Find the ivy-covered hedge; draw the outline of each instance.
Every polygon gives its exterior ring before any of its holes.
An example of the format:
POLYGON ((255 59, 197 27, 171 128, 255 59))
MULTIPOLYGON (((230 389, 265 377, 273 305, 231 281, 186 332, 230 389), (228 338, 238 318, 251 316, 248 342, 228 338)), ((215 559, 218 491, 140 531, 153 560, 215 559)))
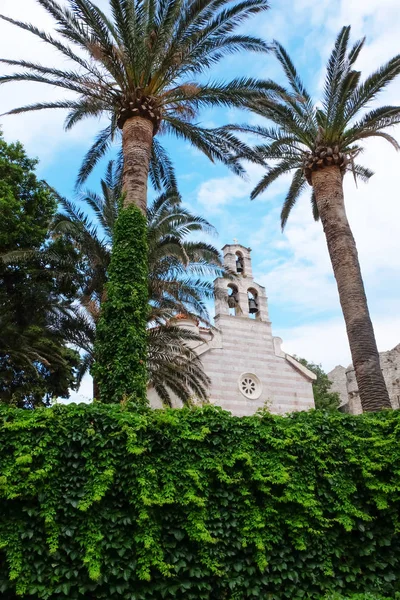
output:
POLYGON ((145 215, 134 204, 127 208, 121 209, 115 225, 113 237, 113 248, 108 276, 107 297, 102 308, 100 320, 96 330, 95 354, 96 362, 92 369, 93 375, 99 386, 102 402, 119 402, 125 397, 135 395, 139 403, 147 404, 147 370, 146 366, 147 350, 148 284, 147 280, 148 268, 147 224, 145 215))
POLYGON ((400 412, 389 411, 360 417, 322 412, 299 413, 286 418, 268 415, 240 419, 214 408, 135 412, 130 406, 92 404, 61 406, 33 411, 0 408, 0 598, 68 600, 177 600, 314 599, 366 593, 393 598, 400 587, 400 412))
POLYGON ((395 594, 389 597, 385 597, 375 594, 367 593, 365 594, 355 594, 350 596, 346 596, 346 597, 336 594, 326 596, 324 600, 390 600, 397 599, 400 597, 399 593, 395 593, 395 594))

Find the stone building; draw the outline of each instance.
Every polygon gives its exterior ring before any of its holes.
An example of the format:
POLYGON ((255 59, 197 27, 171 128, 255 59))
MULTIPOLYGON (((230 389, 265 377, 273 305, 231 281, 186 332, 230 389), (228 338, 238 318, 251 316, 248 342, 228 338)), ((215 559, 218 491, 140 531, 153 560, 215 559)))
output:
MULTIPOLYGON (((239 416, 252 414, 262 407, 267 407, 271 412, 281 414, 314 408, 312 382, 317 376, 281 349, 282 340, 272 335, 265 289, 253 280, 250 249, 238 244, 224 246, 223 251, 225 266, 239 275, 234 281, 223 278, 215 279, 215 330, 199 328, 197 324, 184 319, 180 319, 180 327, 192 328, 200 334, 204 342, 196 346, 196 351, 201 357, 205 371, 211 379, 209 401, 239 416)), ((152 406, 159 407, 161 403, 154 390, 150 390, 149 397, 152 406)))
MULTIPOLYGON (((337 391, 341 397, 340 410, 354 414, 358 414, 362 413, 361 403, 353 365, 350 365, 347 369, 340 365, 327 374, 329 378, 332 382, 331 391, 337 391)), ((400 344, 391 350, 380 353, 380 361, 382 370, 387 387, 392 406, 395 409, 400 408, 400 344)))

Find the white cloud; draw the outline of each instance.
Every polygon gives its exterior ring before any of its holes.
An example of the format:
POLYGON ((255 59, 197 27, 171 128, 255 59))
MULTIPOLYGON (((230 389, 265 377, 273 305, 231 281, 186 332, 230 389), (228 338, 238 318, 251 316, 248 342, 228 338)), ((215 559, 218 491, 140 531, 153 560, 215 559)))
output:
POLYGON ((223 177, 225 178, 217 178, 208 180, 200 185, 197 198, 200 204, 210 213, 221 212, 223 207, 232 202, 232 200, 243 197, 246 193, 245 191, 249 184, 238 178, 223 177))
MULTIPOLYGON (((68 132, 63 132, 63 123, 67 113, 63 110, 47 110, 35 112, 1 117, 0 126, 9 141, 20 140, 26 147, 30 154, 39 155, 42 163, 51 163, 57 153, 80 144, 87 148, 95 134, 103 125, 93 119, 83 122, 68 132)), ((32 34, 4 21, 0 21, 0 57, 15 60, 27 60, 47 66, 62 68, 68 68, 73 64, 49 45, 32 34)), ((1 85, 0 114, 17 107, 38 102, 45 102, 75 97, 74 93, 69 93, 61 88, 53 88, 43 84, 28 82, 16 82, 1 85)), ((45 10, 34 0, 1 0, 1 13, 16 20, 32 23, 45 31, 54 33, 54 22, 45 10)), ((2 74, 6 74, 23 71, 23 69, 2 64, 0 68, 2 74)))
MULTIPOLYGON (((338 317, 337 319, 320 321, 301 326, 274 331, 274 335, 279 335, 284 340, 283 349, 290 354, 295 354, 317 364, 321 363, 325 371, 329 371, 339 364, 346 367, 351 363, 351 357, 343 319, 338 317)), ((394 347, 399 343, 400 318, 396 315, 374 319, 374 327, 379 351, 385 351, 394 347)))
MULTIPOLYGON (((205 181, 199 186, 197 194, 197 201, 211 213, 221 213, 223 209, 230 205, 234 205, 236 201, 244 199, 248 201, 250 197, 250 193, 265 173, 265 169, 259 165, 253 164, 245 164, 247 176, 243 178, 233 175, 228 175, 224 177, 210 179, 205 181)), ((283 177, 257 198, 257 202, 268 202, 273 199, 280 193, 287 189, 288 177, 283 177)))
POLYGON ((247 196, 248 197, 254 185, 252 181, 256 176, 254 171, 258 171, 258 179, 262 176, 264 169, 251 164, 250 168, 253 172, 253 178, 242 179, 239 176, 229 175, 225 177, 215 178, 204 181, 199 187, 197 195, 198 202, 210 213, 217 213, 222 211, 224 207, 232 203, 236 200, 247 196))
POLYGON ((79 391, 70 391, 70 398, 66 400, 60 399, 57 401, 64 404, 75 403, 87 403, 92 400, 93 396, 93 380, 90 374, 86 374, 83 379, 79 391))

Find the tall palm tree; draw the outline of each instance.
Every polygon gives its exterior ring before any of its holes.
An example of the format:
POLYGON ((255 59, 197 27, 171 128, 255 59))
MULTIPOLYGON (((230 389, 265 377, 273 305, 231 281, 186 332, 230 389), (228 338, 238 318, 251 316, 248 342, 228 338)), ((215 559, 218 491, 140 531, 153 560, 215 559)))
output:
POLYGON ((0 77, 0 82, 31 81, 59 87, 75 93, 78 98, 33 104, 13 109, 11 113, 60 108, 69 110, 65 125, 68 130, 84 118, 108 115, 110 124, 100 132, 84 160, 78 179, 82 183, 118 133, 122 136, 124 211, 120 213, 115 232, 114 256, 109 271, 108 300, 104 306, 97 337, 97 372, 102 395, 119 402, 122 396, 133 392, 144 400, 146 393, 146 275, 147 271, 146 230, 147 190, 149 172, 156 184, 171 182, 171 163, 155 136, 159 133, 169 133, 192 144, 212 160, 222 161, 238 173, 243 171, 234 156, 238 149, 249 158, 255 155, 228 130, 203 128, 195 122, 200 108, 214 106, 243 107, 251 96, 269 88, 269 84, 250 78, 239 78, 227 83, 202 83, 195 79, 228 54, 244 50, 267 52, 268 44, 256 37, 235 32, 249 16, 268 10, 268 0, 109 0, 107 15, 91 0, 66 0, 65 7, 56 0, 36 0, 57 21, 56 38, 29 24, 2 16, 4 20, 32 33, 74 63, 74 70, 47 67, 27 61, 3 60, 4 64, 22 67, 22 72, 0 77), (136 262, 136 279, 131 262, 136 262))
POLYGON ((383 138, 399 150, 399 144, 385 129, 400 123, 400 106, 390 106, 368 109, 369 105, 377 96, 400 72, 400 55, 395 57, 361 82, 361 72, 355 69, 355 64, 364 44, 364 38, 349 48, 350 27, 342 27, 328 62, 322 103, 316 105, 300 79, 293 63, 285 50, 279 43, 275 43, 274 52, 284 71, 290 87, 275 87, 275 97, 253 102, 252 109, 276 125, 272 127, 242 127, 243 131, 256 133, 267 141, 256 148, 265 160, 274 162, 252 192, 252 198, 256 197, 279 177, 288 173, 294 175, 281 212, 281 222, 284 229, 291 211, 300 195, 309 185, 312 189, 311 201, 314 218, 321 220, 337 284, 363 409, 368 412, 391 407, 390 401, 380 367, 379 356, 369 312, 355 243, 345 211, 343 180, 345 174, 350 172, 356 180, 368 181, 373 172, 355 162, 363 149, 364 140, 375 137, 383 138))
MULTIPOLYGON (((191 234, 214 232, 213 228, 204 218, 192 214, 182 206, 178 192, 170 191, 156 198, 147 210, 149 261, 148 294, 149 298, 148 321, 148 367, 149 381, 166 404, 171 404, 171 390, 185 403, 193 396, 206 400, 209 381, 203 370, 202 364, 192 346, 203 342, 202 338, 194 333, 175 324, 173 318, 182 313, 193 319, 209 324, 209 317, 204 300, 213 297, 213 287, 206 277, 222 275, 224 271, 219 252, 212 246, 201 241, 190 241, 191 234)), ((121 181, 119 165, 110 160, 104 178, 101 182, 101 195, 88 191, 81 195, 80 202, 84 208, 63 198, 59 199, 63 210, 56 215, 52 228, 54 235, 65 234, 71 240, 83 258, 84 265, 83 282, 79 297, 80 305, 64 320, 63 327, 65 333, 84 353, 79 379, 91 368, 94 362, 94 344, 101 306, 106 299, 107 275, 110 263, 114 229, 120 209, 121 181), (95 220, 89 219, 88 212, 94 213, 95 220)), ((94 397, 98 397, 98 387, 94 380, 94 397)))

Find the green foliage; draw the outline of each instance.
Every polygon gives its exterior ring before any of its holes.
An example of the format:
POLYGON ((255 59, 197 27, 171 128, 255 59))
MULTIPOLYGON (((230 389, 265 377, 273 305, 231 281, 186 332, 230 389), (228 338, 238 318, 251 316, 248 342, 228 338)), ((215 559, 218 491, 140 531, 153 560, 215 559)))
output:
POLYGON ((388 597, 384 597, 376 594, 367 593, 365 594, 357 594, 345 597, 338 594, 333 594, 325 597, 325 600, 391 600, 400 598, 400 593, 396 593, 392 596, 388 597))
MULTIPOLYGON (((77 352, 62 345, 55 335, 53 340, 51 335, 39 327, 31 326, 25 333, 23 342, 28 343, 35 354, 31 355, 21 355, 21 348, 12 348, 10 344, 5 352, 0 354, 0 402, 26 408, 34 408, 43 405, 47 406, 55 399, 59 397, 69 397, 69 390, 74 388, 76 383, 76 371, 79 365, 79 356, 77 352)), ((19 336, 18 341, 22 341, 19 336)))
POLYGON ((1 217, 0 228, 0 254, 19 249, 33 249, 41 246, 47 234, 48 224, 56 209, 57 203, 54 194, 44 182, 38 180, 34 171, 37 165, 37 160, 30 159, 26 154, 23 147, 20 143, 7 144, 0 133, 0 213, 1 217))
POLYGON ((101 399, 105 402, 119 402, 125 398, 134 395, 139 403, 147 403, 147 370, 146 366, 147 352, 148 283, 147 282, 148 268, 147 264, 148 258, 147 225, 146 218, 135 205, 120 210, 114 229, 113 249, 109 269, 109 279, 106 289, 106 299, 103 305, 96 333, 95 352, 96 363, 93 367, 93 375, 99 386, 101 399))
POLYGON ((70 303, 76 291, 71 277, 75 270, 76 254, 72 247, 61 240, 48 241, 48 228, 57 208, 56 196, 46 183, 38 180, 34 170, 38 162, 28 158, 21 144, 7 144, 0 135, 0 374, 0 402, 28 407, 47 404, 55 397, 69 395, 69 388, 75 384, 75 371, 79 361, 78 354, 66 347, 65 340, 58 330, 59 315, 70 303), (55 261, 55 255, 63 259, 68 256, 73 267, 69 273, 60 268, 60 260, 55 261))
POLYGON ((329 410, 334 410, 338 409, 340 402, 340 398, 339 393, 330 391, 330 388, 332 383, 322 368, 322 366, 314 363, 311 363, 304 359, 296 357, 298 361, 314 373, 318 377, 313 383, 313 390, 315 405, 316 409, 329 410))
POLYGON ((0 592, 4 598, 67 600, 170 600, 323 599, 337 600, 335 594, 359 600, 393 596, 400 591, 400 536, 399 531, 400 493, 400 412, 392 411, 354 416, 333 412, 314 411, 281 417, 268 414, 240 419, 216 408, 153 411, 129 406, 97 404, 58 406, 46 410, 24 411, 0 406, 0 592))

